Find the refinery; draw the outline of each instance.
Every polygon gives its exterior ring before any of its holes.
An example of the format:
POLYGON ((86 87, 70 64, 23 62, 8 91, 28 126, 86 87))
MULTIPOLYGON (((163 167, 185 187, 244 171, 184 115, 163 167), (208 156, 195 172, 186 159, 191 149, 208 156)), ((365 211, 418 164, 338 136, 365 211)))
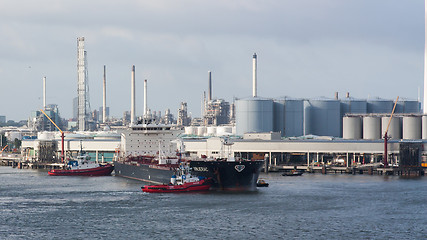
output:
POLYGON ((257 54, 253 55, 252 97, 237 99, 230 103, 222 99, 212 99, 212 73, 208 70, 207 79, 207 94, 203 94, 201 118, 191 118, 187 112, 187 102, 182 102, 177 112, 177 120, 168 109, 164 114, 148 109, 148 80, 144 80, 144 92, 143 115, 138 117, 136 113, 135 66, 131 67, 131 112, 125 112, 122 119, 108 118, 106 91, 107 83, 105 65, 103 79, 103 107, 98 111, 90 111, 89 92, 87 77, 88 73, 83 37, 78 37, 77 42, 77 65, 78 87, 77 96, 74 100, 74 121, 66 122, 60 118, 58 106, 54 104, 46 105, 46 77, 43 78, 43 103, 42 110, 34 111, 28 121, 28 128, 22 129, 14 128, 2 130, 8 138, 22 140, 21 150, 14 155, 2 156, 3 164, 16 161, 31 164, 40 162, 53 164, 61 162, 61 133, 63 133, 63 149, 65 156, 73 156, 83 149, 97 162, 112 162, 117 158, 131 155, 154 154, 158 153, 157 141, 148 143, 141 147, 138 139, 127 136, 126 130, 148 120, 160 126, 172 126, 176 131, 174 138, 166 141, 175 143, 163 147, 162 151, 172 155, 177 151, 185 152, 185 156, 221 158, 232 155, 252 159, 265 160, 264 171, 276 171, 296 166, 311 169, 331 166, 349 168, 372 166, 378 167, 389 166, 400 167, 405 166, 420 172, 421 166, 426 166, 427 152, 424 151, 427 137, 427 116, 421 113, 421 101, 406 99, 359 99, 351 97, 349 92, 342 99, 337 92, 332 98, 299 99, 290 97, 266 98, 257 96, 257 54), (384 137, 387 133, 387 140, 385 149, 384 137))

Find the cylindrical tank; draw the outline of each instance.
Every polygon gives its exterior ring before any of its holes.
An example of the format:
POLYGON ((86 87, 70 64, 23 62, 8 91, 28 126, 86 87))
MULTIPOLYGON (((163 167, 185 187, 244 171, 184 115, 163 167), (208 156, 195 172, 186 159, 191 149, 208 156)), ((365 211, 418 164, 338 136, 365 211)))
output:
POLYGON ((367 102, 366 100, 362 100, 350 98, 342 100, 341 101, 341 113, 342 115, 349 114, 363 114, 367 113, 367 102))
POLYGON ((362 118, 357 116, 349 116, 343 118, 343 138, 346 139, 361 139, 362 137, 362 118))
POLYGON ((394 104, 392 100, 387 100, 376 98, 378 99, 368 100, 367 103, 367 107, 368 113, 391 113, 393 108, 394 104))
POLYGON ((237 135, 242 135, 249 132, 269 132, 273 131, 273 100, 269 99, 264 99, 257 97, 254 98, 242 99, 236 101, 236 125, 237 135))
POLYGON ((232 128, 233 130, 232 126, 219 126, 217 130, 217 136, 221 136, 232 135, 232 130, 233 132, 232 128))
POLYGON ((284 114, 285 106, 285 100, 281 99, 279 100, 275 100, 273 103, 273 131, 276 132, 280 132, 282 137, 283 135, 284 137, 285 129, 285 112, 284 114))
POLYGON ((284 112, 284 120, 285 132, 281 135, 287 137, 302 136, 303 134, 303 128, 304 112, 303 114, 304 106, 304 101, 301 99, 285 99, 284 106, 285 107, 284 112))
POLYGON ((391 138, 389 139, 401 139, 401 118, 397 117, 394 117, 390 120, 390 116, 380 118, 382 119, 382 127, 381 136, 384 136, 386 130, 389 122, 390 121, 390 125, 388 131, 387 136, 391 138))
POLYGON ((403 139, 421 139, 421 116, 406 116, 408 117, 403 117, 403 139))
POLYGON ((310 126, 306 126, 304 127, 310 131, 304 134, 310 134, 322 136, 330 136, 341 137, 341 114, 340 101, 333 99, 321 98, 319 99, 313 99, 305 102, 304 105, 305 117, 309 117, 308 121, 305 122, 305 124, 310 124, 310 126), (306 113, 309 112, 309 114, 306 113))
POLYGON ((367 139, 372 140, 381 139, 381 119, 380 117, 372 116, 367 116, 363 118, 363 139, 367 139))
POLYGON ((427 139, 427 116, 422 116, 422 139, 427 139))
POLYGON ((209 136, 216 136, 217 131, 217 127, 215 126, 208 126, 206 129, 206 134, 209 136))
POLYGON ((190 135, 195 135, 195 128, 192 126, 188 126, 184 128, 185 130, 185 134, 190 135))
POLYGON ((205 127, 204 126, 201 126, 197 127, 197 135, 200 136, 204 136, 205 132, 205 127))
POLYGON ((420 113, 421 111, 421 106, 419 101, 415 100, 400 100, 402 101, 398 101, 398 102, 396 105, 395 113, 420 113))

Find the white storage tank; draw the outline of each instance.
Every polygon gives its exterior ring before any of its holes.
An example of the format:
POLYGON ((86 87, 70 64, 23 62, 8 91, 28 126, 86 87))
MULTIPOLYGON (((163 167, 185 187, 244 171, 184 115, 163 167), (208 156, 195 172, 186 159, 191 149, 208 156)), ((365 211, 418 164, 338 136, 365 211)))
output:
POLYGON ((388 130, 388 134, 387 134, 390 139, 394 139, 399 140, 397 139, 402 139, 401 128, 401 118, 399 117, 394 117, 390 120, 390 116, 385 116, 387 117, 382 117, 382 127, 381 136, 384 136, 386 130, 389 122, 390 121, 390 125, 388 130))
POLYGON ((343 118, 343 138, 346 139, 362 139, 362 118, 358 116, 348 116, 343 118))
POLYGON ((206 131, 204 126, 200 126, 198 127, 197 128, 197 136, 204 136, 205 132, 206 131))
POLYGON ((380 139, 382 138, 381 133, 381 118, 376 116, 366 116, 364 117, 363 118, 363 139, 373 140, 380 139))
POLYGON ((215 126, 208 126, 206 130, 206 134, 209 136, 216 136, 217 132, 217 127, 215 126))
POLYGON ((273 100, 269 99, 265 99, 257 97, 252 98, 242 99, 236 101, 236 125, 237 135, 243 136, 244 133, 253 132, 269 132, 273 131, 273 100))
POLYGON ((186 136, 187 135, 195 135, 195 128, 192 126, 188 126, 184 128, 186 136))
POLYGON ((421 139, 422 135, 421 128, 421 120, 422 120, 421 116, 406 116, 408 117, 403 117, 403 139, 421 139))

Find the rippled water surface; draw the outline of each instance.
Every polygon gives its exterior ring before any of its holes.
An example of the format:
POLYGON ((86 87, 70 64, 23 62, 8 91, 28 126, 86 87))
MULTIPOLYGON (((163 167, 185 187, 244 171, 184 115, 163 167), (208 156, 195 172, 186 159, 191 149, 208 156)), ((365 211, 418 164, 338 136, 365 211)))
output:
POLYGON ((47 172, 0 167, 0 239, 252 239, 290 239, 294 238, 311 239, 425 239, 427 235, 427 177, 411 179, 404 179, 396 176, 334 175, 306 174, 300 177, 284 177, 277 173, 260 176, 271 184, 269 188, 259 188, 257 192, 249 193, 228 193, 220 192, 173 194, 150 194, 141 192, 140 188, 144 183, 112 176, 104 177, 62 177, 48 176, 47 172))

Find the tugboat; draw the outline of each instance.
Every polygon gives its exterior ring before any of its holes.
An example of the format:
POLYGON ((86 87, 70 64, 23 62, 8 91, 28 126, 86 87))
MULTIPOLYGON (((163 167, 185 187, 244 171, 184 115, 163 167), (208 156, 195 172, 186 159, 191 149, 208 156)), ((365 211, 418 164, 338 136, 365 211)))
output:
POLYGON ((269 182, 268 184, 264 179, 258 179, 257 183, 257 187, 268 187, 269 186, 269 182))
POLYGON ((169 184, 157 185, 146 185, 141 188, 143 192, 154 193, 171 193, 186 192, 205 191, 209 190, 212 182, 211 179, 202 177, 196 177, 191 175, 188 166, 181 164, 177 172, 178 176, 174 175, 171 177, 171 181, 169 184))
POLYGON ((111 164, 105 164, 105 165, 89 162, 88 156, 84 155, 80 155, 82 156, 78 156, 76 160, 69 160, 67 163, 67 169, 57 169, 51 170, 47 173, 52 176, 105 176, 110 175, 114 168, 111 164))

